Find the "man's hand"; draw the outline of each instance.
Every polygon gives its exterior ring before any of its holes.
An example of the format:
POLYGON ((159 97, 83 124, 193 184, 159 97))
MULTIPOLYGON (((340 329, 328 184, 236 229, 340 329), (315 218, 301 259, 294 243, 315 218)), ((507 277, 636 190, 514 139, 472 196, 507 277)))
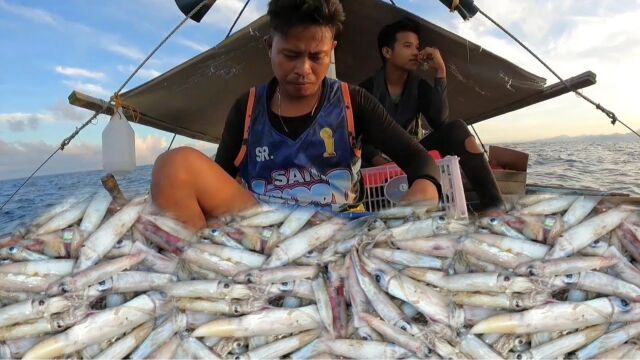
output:
POLYGON ((429 68, 436 69, 436 77, 441 78, 446 78, 446 66, 442 57, 438 49, 430 47, 426 47, 418 54, 419 61, 428 64, 429 68))
POLYGON ((438 194, 437 188, 431 181, 424 179, 416 179, 400 203, 428 202, 432 202, 437 203, 439 199, 438 194))

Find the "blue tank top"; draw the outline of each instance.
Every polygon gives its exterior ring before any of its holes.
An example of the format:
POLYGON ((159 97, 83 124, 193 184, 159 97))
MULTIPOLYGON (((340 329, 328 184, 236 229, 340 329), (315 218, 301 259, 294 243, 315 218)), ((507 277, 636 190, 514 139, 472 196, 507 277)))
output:
POLYGON ((269 119, 268 88, 266 84, 255 89, 255 97, 248 130, 245 131, 246 153, 240 167, 240 174, 247 188, 254 193, 259 200, 267 202, 318 206, 339 209, 354 202, 357 197, 357 186, 360 163, 359 152, 355 143, 352 114, 349 102, 348 87, 339 81, 327 78, 323 83, 323 105, 310 127, 296 140, 290 139, 273 128, 269 119), (347 97, 342 93, 347 91, 347 97))

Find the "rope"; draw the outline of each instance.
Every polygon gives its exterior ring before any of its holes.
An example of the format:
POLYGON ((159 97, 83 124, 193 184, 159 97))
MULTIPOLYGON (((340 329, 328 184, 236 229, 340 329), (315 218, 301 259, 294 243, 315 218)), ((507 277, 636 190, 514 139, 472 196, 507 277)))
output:
POLYGON ((132 115, 133 121, 137 123, 139 121, 140 115, 139 110, 138 112, 137 108, 132 105, 125 103, 119 95, 114 95, 114 108, 117 113, 118 108, 122 108, 124 113, 124 110, 128 110, 131 115, 132 115))
POLYGON ((548 70, 567 88, 586 101, 595 106, 598 110, 602 112, 611 119, 611 124, 614 125, 618 122, 640 138, 640 134, 633 129, 618 118, 616 114, 588 97, 581 92, 574 88, 569 84, 538 56, 523 43, 506 29, 479 8, 478 11, 500 29, 504 32, 521 46, 535 58, 548 70))
MULTIPOLYGON (((247 0, 232 24, 228 32, 225 37, 226 40, 231 34, 235 26, 244 12, 251 0, 247 0)), ((174 133, 171 141, 166 151, 168 151, 171 149, 177 134, 175 133, 174 133)))
POLYGON ((168 152, 171 148, 176 138, 177 134, 178 133, 174 133, 169 145, 167 150, 168 152))
POLYGON ((391 4, 397 7, 397 5, 395 4, 394 0, 390 0, 391 4))
POLYGON ((209 4, 213 4, 216 0, 204 0, 179 22, 173 30, 161 41, 141 63, 134 71, 129 77, 116 92, 118 95, 130 81, 137 73, 148 61, 166 42, 171 37, 183 26, 186 21, 204 6, 209 4))
POLYGON ((204 5, 215 2, 215 0, 205 0, 193 9, 151 52, 138 66, 118 89, 103 106, 100 110, 95 112, 92 116, 79 127, 77 127, 73 133, 63 140, 57 149, 35 170, 27 178, 11 195, 0 207, 0 211, 6 206, 33 176, 59 151, 63 151, 80 132, 109 107, 112 102, 114 102, 116 107, 119 103, 121 107, 125 107, 130 110, 134 110, 133 114, 137 113, 139 118, 139 112, 132 106, 126 104, 119 98, 119 94, 128 84, 139 71, 169 38, 194 14, 201 9, 204 5))
POLYGON ((45 164, 47 162, 61 149, 59 148, 58 148, 33 172, 16 190, 3 204, 4 205, 0 206, 0 210, 2 210, 7 203, 16 195, 29 180, 30 178, 34 176, 36 172, 40 170, 45 164))
POLYGON ((251 0, 247 0, 242 8, 234 21, 231 26, 226 36, 225 35, 225 39, 228 38, 231 34, 235 26, 247 7, 251 0))

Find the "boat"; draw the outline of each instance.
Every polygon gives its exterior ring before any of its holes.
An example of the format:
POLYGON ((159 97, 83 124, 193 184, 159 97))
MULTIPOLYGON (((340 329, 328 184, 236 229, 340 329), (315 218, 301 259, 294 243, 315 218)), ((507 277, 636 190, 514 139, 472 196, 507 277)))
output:
MULTIPOLYGON (((347 17, 335 53, 335 69, 338 79, 352 83, 359 83, 381 66, 377 52, 376 37, 381 26, 403 17, 412 18, 420 24, 423 38, 431 45, 441 50, 447 62, 450 118, 461 119, 470 125, 530 106, 572 92, 562 83, 547 84, 545 79, 526 70, 466 39, 448 31, 408 11, 382 0, 342 0, 347 17)), ((252 86, 268 81, 272 76, 264 39, 269 30, 267 16, 263 15, 212 48, 137 87, 120 94, 121 99, 139 112, 138 123, 198 140, 216 143, 220 141, 227 113, 236 98, 252 86)), ((506 198, 542 192, 605 196, 615 202, 640 203, 640 198, 622 193, 597 191, 590 189, 527 183, 528 154, 503 147, 492 146, 487 153, 501 191, 506 198)), ((112 115, 114 110, 108 102, 74 91, 68 97, 72 105, 112 115)), ((565 80, 573 89, 581 89, 596 84, 596 73, 585 71, 565 80)), ((467 190, 465 195, 468 202, 472 205, 476 198, 472 190, 467 190)), ((419 75, 429 80, 430 75, 421 69, 419 75)), ((366 170, 375 173, 388 169, 366 170)), ((393 205, 393 201, 387 199, 386 205, 393 205)))

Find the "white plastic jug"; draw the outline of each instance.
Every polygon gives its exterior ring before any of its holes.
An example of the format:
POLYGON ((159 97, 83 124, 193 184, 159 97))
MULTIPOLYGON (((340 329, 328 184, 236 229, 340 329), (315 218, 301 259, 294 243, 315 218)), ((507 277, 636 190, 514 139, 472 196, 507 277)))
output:
POLYGON ((102 150, 103 168, 105 172, 117 175, 124 175, 134 171, 136 166, 135 155, 135 134, 133 129, 127 120, 123 113, 122 108, 118 108, 103 131, 102 134, 102 150))

